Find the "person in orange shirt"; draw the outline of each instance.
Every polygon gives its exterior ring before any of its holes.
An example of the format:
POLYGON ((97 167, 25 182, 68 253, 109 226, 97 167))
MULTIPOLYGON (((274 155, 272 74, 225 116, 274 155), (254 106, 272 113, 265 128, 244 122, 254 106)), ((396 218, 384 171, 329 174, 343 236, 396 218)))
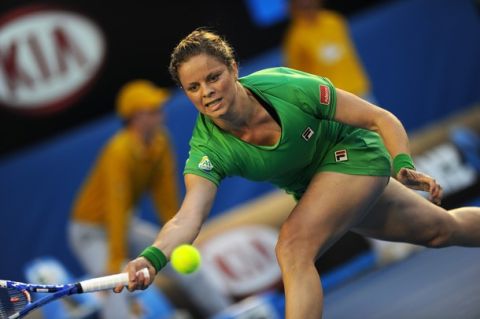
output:
POLYGON ((369 78, 356 51, 355 46, 349 33, 347 21, 341 14, 322 8, 322 0, 291 0, 291 22, 287 29, 283 44, 285 65, 295 69, 329 78, 336 87, 343 89, 371 101, 371 90, 369 78))
MULTIPOLYGON (((159 230, 158 226, 137 216, 136 207, 144 194, 150 194, 158 214, 159 222, 163 224, 173 217, 179 208, 179 198, 176 173, 176 161, 167 131, 162 122, 164 106, 169 97, 168 90, 155 86, 152 82, 145 80, 134 80, 123 86, 118 93, 116 104, 117 113, 123 122, 123 126, 104 146, 78 194, 74 203, 68 232, 71 249, 90 276, 97 276, 120 272, 126 261, 137 255, 154 240, 159 230)), ((201 311, 209 315, 222 309, 230 302, 222 298, 200 275, 196 277, 183 278, 172 270, 168 274, 179 284, 201 311), (208 296, 203 295, 205 290, 211 290, 208 296)), ((103 307, 102 318, 130 318, 127 297, 113 295, 108 297, 117 300, 105 302, 108 306, 103 307)))
POLYGON ((125 124, 107 143, 103 148, 76 198, 73 208, 71 228, 72 247, 87 271, 94 276, 119 272, 127 259, 131 256, 137 254, 144 241, 148 242, 150 235, 154 238, 158 227, 152 223, 141 219, 135 215, 135 207, 144 193, 150 193, 161 223, 167 222, 176 212, 179 203, 175 159, 166 129, 162 125, 162 108, 169 94, 166 89, 154 87, 153 83, 144 80, 136 80, 127 84, 120 90, 117 100, 117 112, 125 124))

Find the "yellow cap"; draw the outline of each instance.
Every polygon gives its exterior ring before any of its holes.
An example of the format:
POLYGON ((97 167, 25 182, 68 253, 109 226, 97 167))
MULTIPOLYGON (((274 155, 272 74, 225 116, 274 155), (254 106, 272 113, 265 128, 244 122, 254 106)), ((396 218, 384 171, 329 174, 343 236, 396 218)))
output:
POLYGON ((125 119, 130 118, 135 112, 147 110, 153 110, 163 106, 164 103, 168 98, 170 94, 168 90, 156 86, 151 82, 147 80, 133 80, 122 87, 117 95, 116 108, 119 116, 125 119))

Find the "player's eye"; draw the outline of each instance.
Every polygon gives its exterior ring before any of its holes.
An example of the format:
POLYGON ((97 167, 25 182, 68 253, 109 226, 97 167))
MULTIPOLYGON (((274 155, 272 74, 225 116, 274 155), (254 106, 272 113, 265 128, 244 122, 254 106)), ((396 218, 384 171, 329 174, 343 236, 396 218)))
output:
POLYGON ((221 74, 220 72, 212 74, 208 77, 208 81, 210 82, 214 82, 218 80, 221 74))
POLYGON ((195 84, 193 85, 191 85, 187 87, 187 91, 190 92, 194 92, 198 91, 199 86, 195 84))

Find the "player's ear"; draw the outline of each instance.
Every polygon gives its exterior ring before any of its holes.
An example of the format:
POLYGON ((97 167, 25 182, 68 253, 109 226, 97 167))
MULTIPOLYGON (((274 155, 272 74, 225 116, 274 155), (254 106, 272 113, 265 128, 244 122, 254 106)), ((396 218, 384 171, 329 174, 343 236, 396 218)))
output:
POLYGON ((236 61, 233 61, 231 64, 231 70, 233 74, 235 79, 237 80, 239 76, 238 65, 236 61))

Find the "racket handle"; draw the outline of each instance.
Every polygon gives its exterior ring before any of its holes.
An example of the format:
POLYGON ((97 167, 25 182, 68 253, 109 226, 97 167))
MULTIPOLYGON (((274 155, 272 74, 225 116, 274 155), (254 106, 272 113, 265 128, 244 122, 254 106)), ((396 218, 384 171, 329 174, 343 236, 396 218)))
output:
MULTIPOLYGON (((112 275, 90 279, 82 281, 78 284, 82 287, 82 292, 91 292, 111 289, 119 285, 124 285, 124 286, 128 285, 128 273, 121 273, 112 275)), ((147 268, 144 268, 136 273, 138 275, 143 272, 144 277, 148 279, 150 278, 150 276, 147 268)))

